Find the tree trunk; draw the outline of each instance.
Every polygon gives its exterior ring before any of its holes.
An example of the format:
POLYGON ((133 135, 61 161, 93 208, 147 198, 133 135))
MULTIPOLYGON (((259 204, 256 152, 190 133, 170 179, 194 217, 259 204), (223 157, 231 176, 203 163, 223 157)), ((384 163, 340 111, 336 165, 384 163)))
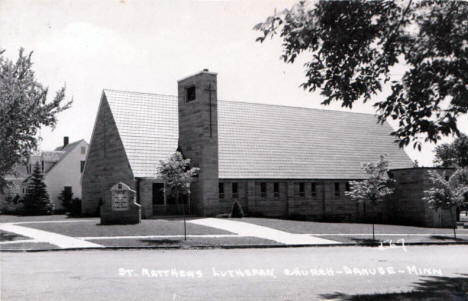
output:
POLYGON ((373 239, 375 242, 375 225, 373 222, 372 227, 372 231, 373 239))
MULTIPOLYGON (((457 239, 456 234, 457 223, 455 219, 455 224, 453 229, 454 237, 455 241, 457 239)), ((450 211, 451 221, 452 222, 454 218, 453 217, 453 212, 452 214, 453 209, 452 211, 453 208, 449 208, 450 211)))

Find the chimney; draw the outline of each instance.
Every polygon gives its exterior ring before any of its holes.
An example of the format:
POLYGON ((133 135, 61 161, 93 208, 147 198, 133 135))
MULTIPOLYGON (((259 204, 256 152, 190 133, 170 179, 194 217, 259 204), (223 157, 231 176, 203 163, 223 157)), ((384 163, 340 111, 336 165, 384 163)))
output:
POLYGON ((178 105, 179 127, 179 148, 183 153, 186 158, 191 159, 193 166, 200 168, 200 172, 196 182, 192 184, 191 203, 192 211, 205 216, 215 214, 219 206, 218 183, 218 142, 217 87, 217 74, 206 69, 194 75, 185 78, 178 81, 178 105))
POLYGON ((64 136, 63 141, 63 147, 66 147, 69 143, 69 137, 68 136, 64 136))

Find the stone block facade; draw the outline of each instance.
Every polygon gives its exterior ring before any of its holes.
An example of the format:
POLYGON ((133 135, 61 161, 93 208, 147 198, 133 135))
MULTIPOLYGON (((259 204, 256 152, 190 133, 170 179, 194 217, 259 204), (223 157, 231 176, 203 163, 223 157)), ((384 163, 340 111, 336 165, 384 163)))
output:
POLYGON ((432 187, 432 183, 430 180, 430 172, 434 171, 449 177, 454 171, 453 169, 431 168, 412 168, 408 169, 398 169, 389 171, 391 175, 396 181, 396 188, 394 193, 386 203, 388 222, 399 224, 415 225, 429 227, 453 227, 455 224, 455 209, 449 210, 434 210, 423 200, 424 192, 432 187))
POLYGON ((110 195, 106 194, 113 185, 119 182, 123 182, 130 186, 134 191, 135 187, 135 180, 118 131, 110 108, 104 94, 103 94, 93 132, 92 138, 88 152, 86 163, 82 178, 82 215, 99 215, 99 208, 110 195))
POLYGON ((216 73, 212 73, 205 70, 202 72, 178 81, 178 104, 179 126, 179 148, 182 152, 184 156, 191 159, 193 166, 200 167, 200 172, 198 176, 198 180, 192 184, 192 193, 191 212, 203 215, 211 215, 217 212, 218 202, 218 143, 217 90, 217 77, 216 73))

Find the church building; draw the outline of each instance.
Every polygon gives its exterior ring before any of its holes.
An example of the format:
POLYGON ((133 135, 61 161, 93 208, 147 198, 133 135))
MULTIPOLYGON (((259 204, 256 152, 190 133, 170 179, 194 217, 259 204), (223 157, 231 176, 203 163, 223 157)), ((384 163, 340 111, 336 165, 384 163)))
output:
POLYGON ((349 187, 349 181, 367 177, 361 168, 363 163, 378 161, 381 155, 386 155, 392 169, 411 168, 413 164, 407 154, 395 144, 390 134, 392 130, 389 124, 378 125, 375 115, 328 110, 217 100, 217 74, 206 70, 178 81, 178 96, 163 95, 111 90, 103 90, 82 179, 82 214, 93 215, 98 212, 100 204, 109 197, 108 189, 118 182, 127 183, 136 193, 136 201, 141 205, 143 218, 180 213, 180 205, 164 193, 164 183, 157 177, 157 170, 160 160, 166 160, 178 149, 201 171, 192 186, 190 199, 185 201, 186 211, 193 215, 210 216, 230 212, 233 202, 238 201, 249 215, 279 217, 307 216, 319 220, 333 217, 348 221, 358 221, 366 212, 366 208, 346 198, 344 193, 349 187))

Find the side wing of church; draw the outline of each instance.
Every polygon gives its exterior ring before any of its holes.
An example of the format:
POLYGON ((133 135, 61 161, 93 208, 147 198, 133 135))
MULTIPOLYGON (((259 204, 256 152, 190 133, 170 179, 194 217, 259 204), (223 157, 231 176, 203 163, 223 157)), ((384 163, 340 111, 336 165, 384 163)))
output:
POLYGON ((197 74, 178 81, 178 96, 172 96, 110 90, 103 91, 82 180, 83 190, 82 213, 88 215, 96 214, 101 203, 107 198, 110 187, 117 182, 124 182, 136 191, 137 202, 141 204, 143 218, 180 213, 180 205, 164 194, 164 184, 157 176, 157 168, 160 160, 165 160, 179 148, 201 171, 193 186, 190 200, 185 200, 187 212, 202 216, 209 216, 229 212, 234 202, 238 201, 249 215, 282 217, 307 216, 319 219, 338 217, 343 220, 357 221, 364 215, 381 215, 384 208, 372 210, 345 198, 344 191, 349 188, 349 181, 366 178, 360 166, 365 162, 376 161, 386 153, 391 168, 408 168, 412 166, 412 162, 404 151, 397 146, 389 134, 392 130, 388 124, 378 125, 374 115, 326 110, 226 101, 217 101, 217 74, 205 70, 197 74))

